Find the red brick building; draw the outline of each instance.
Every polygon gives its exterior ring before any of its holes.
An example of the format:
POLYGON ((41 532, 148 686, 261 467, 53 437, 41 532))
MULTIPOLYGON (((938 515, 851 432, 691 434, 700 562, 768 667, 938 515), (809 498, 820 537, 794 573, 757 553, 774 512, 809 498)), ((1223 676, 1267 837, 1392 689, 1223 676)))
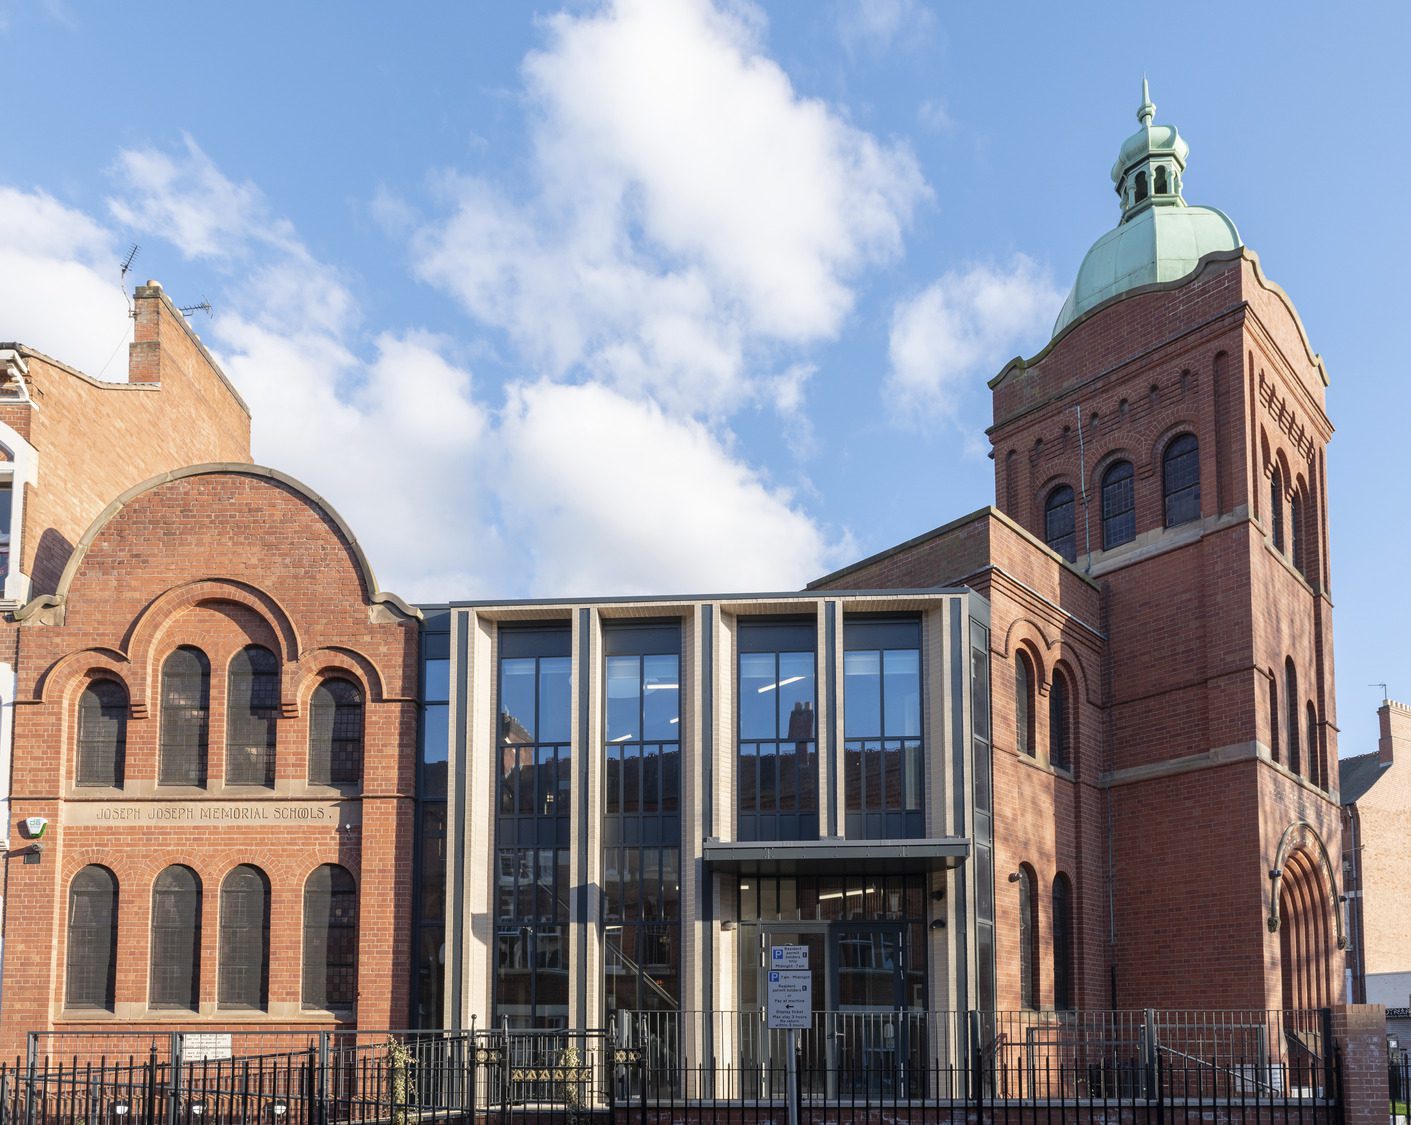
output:
POLYGON ((13 680, 13 729, 0 1048, 16 1051, 26 1030, 189 1025, 194 1021, 280 1026, 385 1026, 403 1021, 409 970, 405 943, 411 871, 417 612, 379 591, 358 544, 334 511, 295 480, 249 463, 249 413, 159 287, 139 288, 129 384, 100 384, 24 348, 9 349, 14 392, 2 407, 17 479, 10 583, 18 584, 4 640, 13 680), (33 845, 13 829, 37 817, 48 823, 33 845))
POLYGON ((1123 217, 1089 252, 1048 345, 993 379, 996 503, 788 594, 555 602, 458 602, 415 610, 380 592, 349 528, 296 481, 248 463, 248 414, 159 287, 140 289, 131 386, 101 385, 17 345, 6 351, 0 434, 14 496, 4 649, 14 703, 0 1051, 37 1029, 448 1025, 591 1026, 639 1009, 694 1015, 673 1025, 686 1053, 727 1042, 726 1016, 758 1022, 760 952, 770 940, 810 947, 820 1009, 904 1012, 918 1029, 942 1011, 1142 1008, 1317 1008, 1334 1002, 1343 940, 1325 470, 1327 376, 1292 306, 1219 211, 1185 204, 1186 143, 1144 102, 1112 173, 1123 217), (48 822, 37 864, 15 826, 34 816, 48 822))

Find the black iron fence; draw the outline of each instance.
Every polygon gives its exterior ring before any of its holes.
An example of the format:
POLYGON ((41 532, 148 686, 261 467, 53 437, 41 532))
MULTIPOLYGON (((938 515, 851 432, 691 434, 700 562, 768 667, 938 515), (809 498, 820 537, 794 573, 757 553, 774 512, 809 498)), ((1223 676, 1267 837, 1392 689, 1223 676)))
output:
POLYGON ((785 1033, 769 1031, 759 1013, 623 1013, 605 1030, 378 1032, 261 1032, 34 1034, 26 1058, 0 1068, 0 1125, 410 1125, 414 1122, 579 1122, 595 1119, 656 1125, 725 1122, 731 1125, 784 1125, 793 1110, 803 1125, 1078 1120, 1111 1122, 1242 1121, 1334 1122, 1341 1118, 1341 1074, 1326 1012, 1150 1012, 816 1013, 813 1026, 798 1033, 792 1085, 785 1033))

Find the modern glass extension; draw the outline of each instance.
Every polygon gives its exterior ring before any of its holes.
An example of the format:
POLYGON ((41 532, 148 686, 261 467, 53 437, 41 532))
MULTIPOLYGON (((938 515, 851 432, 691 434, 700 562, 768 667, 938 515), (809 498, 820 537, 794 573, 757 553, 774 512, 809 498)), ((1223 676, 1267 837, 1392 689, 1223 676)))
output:
POLYGON ((423 1025, 616 1030, 620 1036, 645 1036, 677 1058, 709 1051, 740 1066, 767 1065, 778 1044, 759 1031, 767 994, 767 951, 777 944, 808 949, 815 1013, 831 1070, 899 1074, 924 1054, 926 1013, 967 1007, 993 991, 993 877, 988 855, 988 670, 982 652, 989 607, 970 591, 928 590, 880 594, 812 593, 701 599, 456 605, 429 610, 424 681, 417 984, 423 1025), (986 841, 974 868, 977 827, 986 841))

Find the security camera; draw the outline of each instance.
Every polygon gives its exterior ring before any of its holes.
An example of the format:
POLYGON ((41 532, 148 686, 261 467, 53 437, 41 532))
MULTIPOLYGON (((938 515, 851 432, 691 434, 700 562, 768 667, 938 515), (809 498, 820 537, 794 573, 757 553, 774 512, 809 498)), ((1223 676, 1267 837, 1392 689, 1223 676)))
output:
POLYGON ((25 818, 22 822, 24 834, 27 838, 36 840, 42 838, 48 826, 47 818, 37 816, 25 818))

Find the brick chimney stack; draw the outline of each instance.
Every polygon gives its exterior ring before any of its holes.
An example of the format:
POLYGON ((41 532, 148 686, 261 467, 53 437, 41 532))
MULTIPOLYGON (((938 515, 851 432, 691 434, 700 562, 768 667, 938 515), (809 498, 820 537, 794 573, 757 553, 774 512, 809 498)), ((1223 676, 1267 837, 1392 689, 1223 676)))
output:
POLYGON ((1405 756, 1411 756, 1411 708, 1398 702, 1388 700, 1378 710, 1380 734, 1378 746, 1380 766, 1385 767, 1393 765, 1394 755, 1398 750, 1405 756))

